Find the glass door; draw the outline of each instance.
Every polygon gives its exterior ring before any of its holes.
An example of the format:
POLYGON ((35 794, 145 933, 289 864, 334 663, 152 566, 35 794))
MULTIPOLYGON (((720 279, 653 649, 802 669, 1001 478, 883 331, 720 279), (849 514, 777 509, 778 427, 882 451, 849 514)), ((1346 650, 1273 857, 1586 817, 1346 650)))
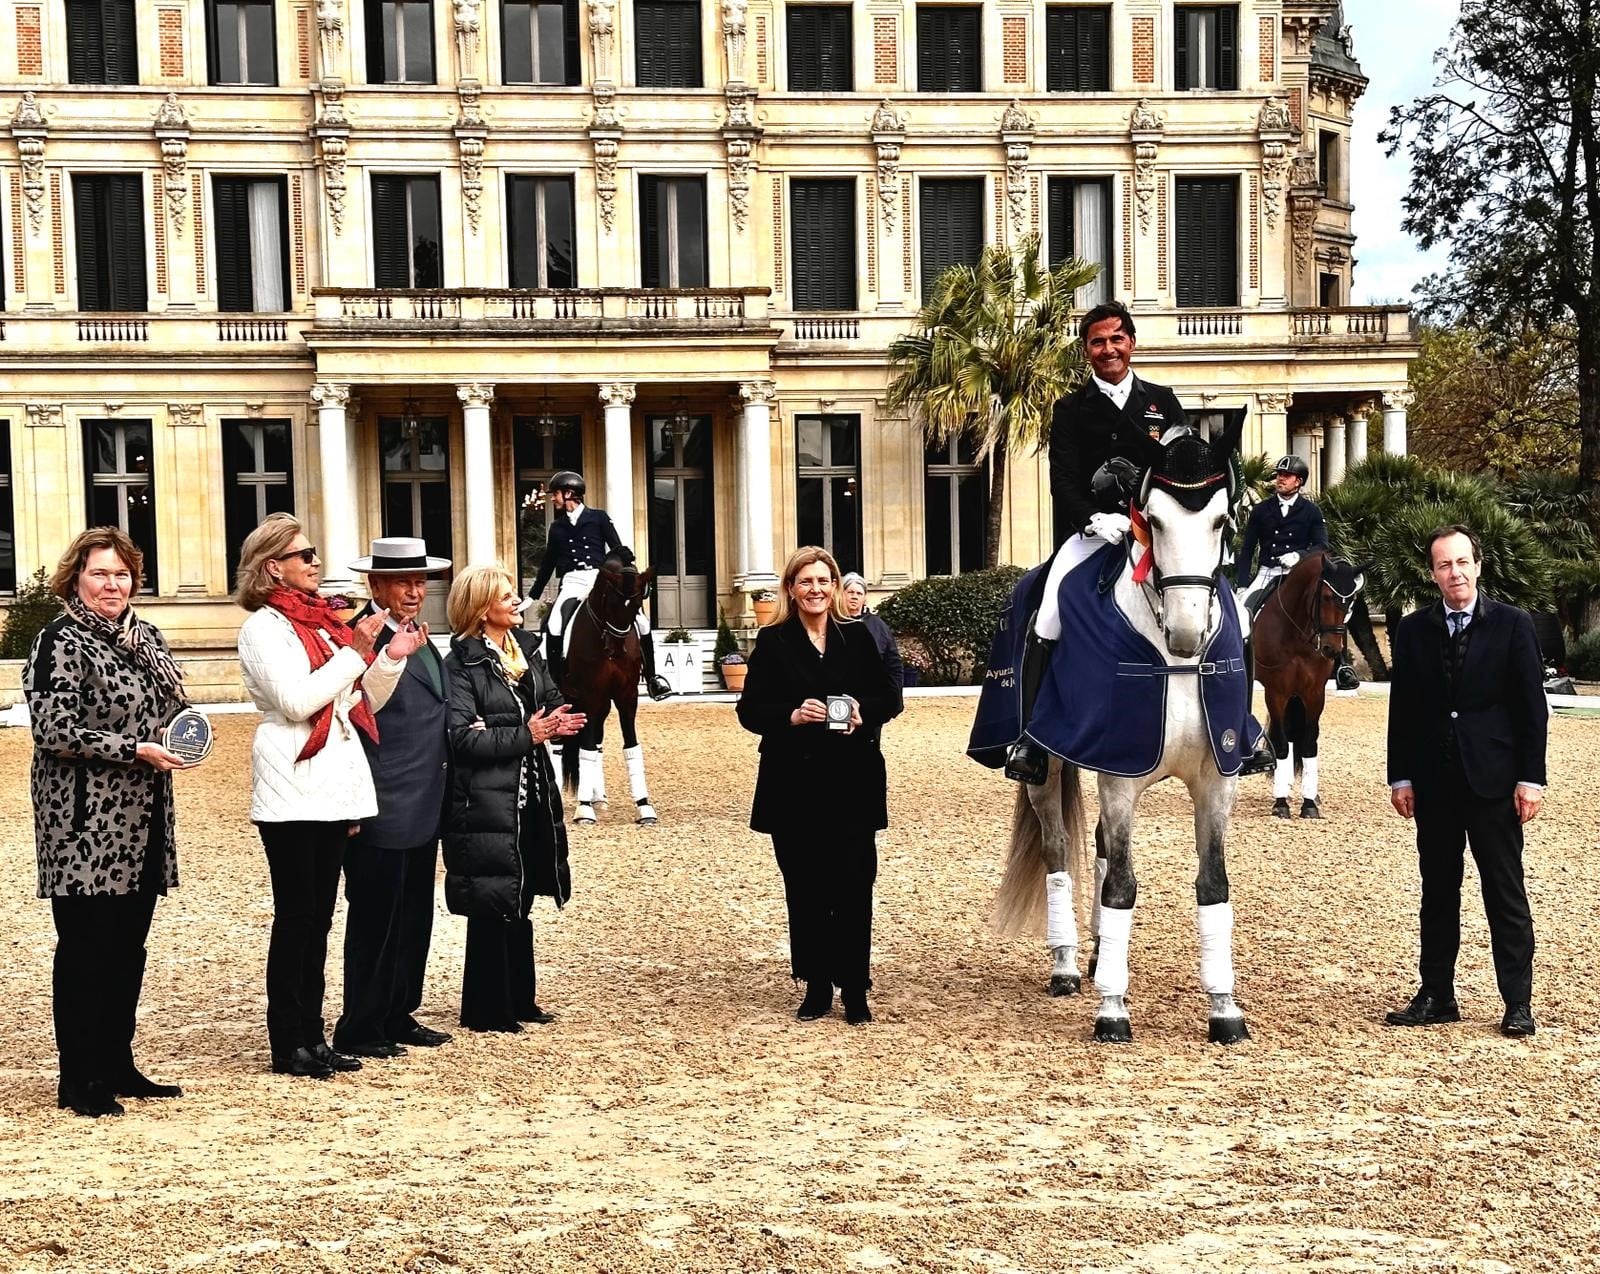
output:
POLYGON ((656 572, 653 625, 658 632, 676 628, 708 628, 714 626, 713 597, 714 530, 712 498, 711 417, 681 414, 647 417, 649 489, 649 560, 656 572))

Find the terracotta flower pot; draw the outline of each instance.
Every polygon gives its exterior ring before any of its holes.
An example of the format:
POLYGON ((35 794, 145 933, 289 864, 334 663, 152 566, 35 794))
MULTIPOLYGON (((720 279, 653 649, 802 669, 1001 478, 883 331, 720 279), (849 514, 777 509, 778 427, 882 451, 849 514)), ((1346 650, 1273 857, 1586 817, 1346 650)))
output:
POLYGON ((765 626, 773 622, 777 614, 778 604, 776 599, 770 600, 754 600, 752 604, 755 618, 758 625, 765 626))
POLYGON ((726 689, 732 692, 741 693, 744 686, 748 665, 742 664, 726 664, 720 665, 721 675, 726 689))

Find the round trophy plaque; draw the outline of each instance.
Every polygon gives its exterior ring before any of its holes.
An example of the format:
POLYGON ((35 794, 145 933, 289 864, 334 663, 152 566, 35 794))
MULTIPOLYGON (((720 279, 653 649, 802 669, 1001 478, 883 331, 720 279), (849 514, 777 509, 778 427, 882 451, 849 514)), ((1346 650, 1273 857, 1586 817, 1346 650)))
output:
POLYGON ((193 765, 205 760, 213 749, 214 739, 213 730, 207 717, 192 708, 185 708, 179 712, 163 730, 163 746, 183 759, 186 764, 193 765))
POLYGON ((852 700, 847 696, 829 695, 826 700, 827 729, 839 731, 849 731, 853 708, 852 700))

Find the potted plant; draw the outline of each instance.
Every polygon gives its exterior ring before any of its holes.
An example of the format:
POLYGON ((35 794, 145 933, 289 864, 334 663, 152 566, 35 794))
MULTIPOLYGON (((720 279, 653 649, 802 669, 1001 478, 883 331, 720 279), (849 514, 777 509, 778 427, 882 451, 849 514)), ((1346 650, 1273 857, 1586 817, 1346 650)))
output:
POLYGON ((747 672, 747 664, 744 656, 736 651, 720 657, 719 667, 726 690, 736 693, 742 692, 747 672))
POLYGON ((773 622, 776 616, 778 607, 778 599, 776 593, 768 589, 762 589, 752 594, 752 603, 755 619, 759 626, 765 626, 773 622))
POLYGON ((662 654, 660 672, 678 694, 698 693, 702 690, 699 651, 692 635, 681 627, 668 631, 662 639, 662 654))
POLYGON ((738 641, 727 621, 724 611, 719 607, 718 627, 713 654, 726 688, 736 692, 742 690, 746 670, 744 657, 739 648, 738 641))

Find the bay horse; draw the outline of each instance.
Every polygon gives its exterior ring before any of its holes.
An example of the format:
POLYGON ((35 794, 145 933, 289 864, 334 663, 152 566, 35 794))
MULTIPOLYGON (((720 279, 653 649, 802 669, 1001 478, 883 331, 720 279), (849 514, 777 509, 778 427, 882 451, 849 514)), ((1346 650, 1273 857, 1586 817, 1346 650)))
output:
MULTIPOLYGON (((1168 443, 1166 453, 1182 450, 1187 458, 1172 470, 1204 477, 1198 481, 1164 481, 1159 471, 1146 475, 1135 512, 1149 544, 1128 544, 1101 588, 1110 587, 1121 617, 1163 661, 1142 671, 1165 686, 1157 725, 1165 728, 1154 767, 1140 776, 1098 773, 1099 822, 1095 830, 1095 899, 1089 927, 1093 944, 1089 970, 1100 996, 1094 1028, 1095 1041, 1119 1044, 1133 1039, 1127 1004, 1129 943, 1137 890, 1132 851, 1133 816, 1141 795, 1169 776, 1184 782, 1193 802, 1198 871, 1195 884, 1202 988, 1209 998, 1209 1041, 1229 1045, 1250 1037, 1245 1018, 1233 995, 1232 928, 1225 849, 1238 776, 1224 773, 1215 752, 1200 680, 1221 671, 1208 652, 1235 603, 1220 570, 1231 489, 1227 458, 1238 442, 1236 430, 1215 445, 1191 436, 1168 443)), ((1008 859, 993 914, 997 926, 1014 930, 1043 910, 1052 958, 1050 994, 1071 995, 1080 991, 1073 895, 1088 888, 1089 861, 1078 765, 1053 758, 1045 785, 1018 785, 1008 859)), ((1067 651, 1065 639, 1056 662, 1068 677, 1082 651, 1067 651)), ((1223 660, 1242 682, 1242 660, 1223 660)))
POLYGON ((1291 818, 1289 800, 1295 768, 1301 769, 1301 819, 1320 819, 1318 757, 1318 741, 1328 679, 1348 643, 1347 623, 1364 582, 1365 566, 1358 567, 1322 548, 1305 553, 1260 606, 1252 626, 1256 678, 1263 686, 1269 724, 1268 735, 1278 761, 1273 784, 1273 816, 1291 818))
POLYGON ((565 789, 576 796, 575 825, 594 825, 597 805, 606 804, 603 767, 604 723, 614 705, 620 721, 630 786, 639 824, 653 826, 658 822, 646 784, 643 753, 635 731, 642 653, 635 621, 648 594, 654 570, 640 571, 609 557, 599 570, 596 582, 565 628, 565 670, 560 689, 575 709, 588 717, 584 730, 564 743, 560 759, 565 789))

